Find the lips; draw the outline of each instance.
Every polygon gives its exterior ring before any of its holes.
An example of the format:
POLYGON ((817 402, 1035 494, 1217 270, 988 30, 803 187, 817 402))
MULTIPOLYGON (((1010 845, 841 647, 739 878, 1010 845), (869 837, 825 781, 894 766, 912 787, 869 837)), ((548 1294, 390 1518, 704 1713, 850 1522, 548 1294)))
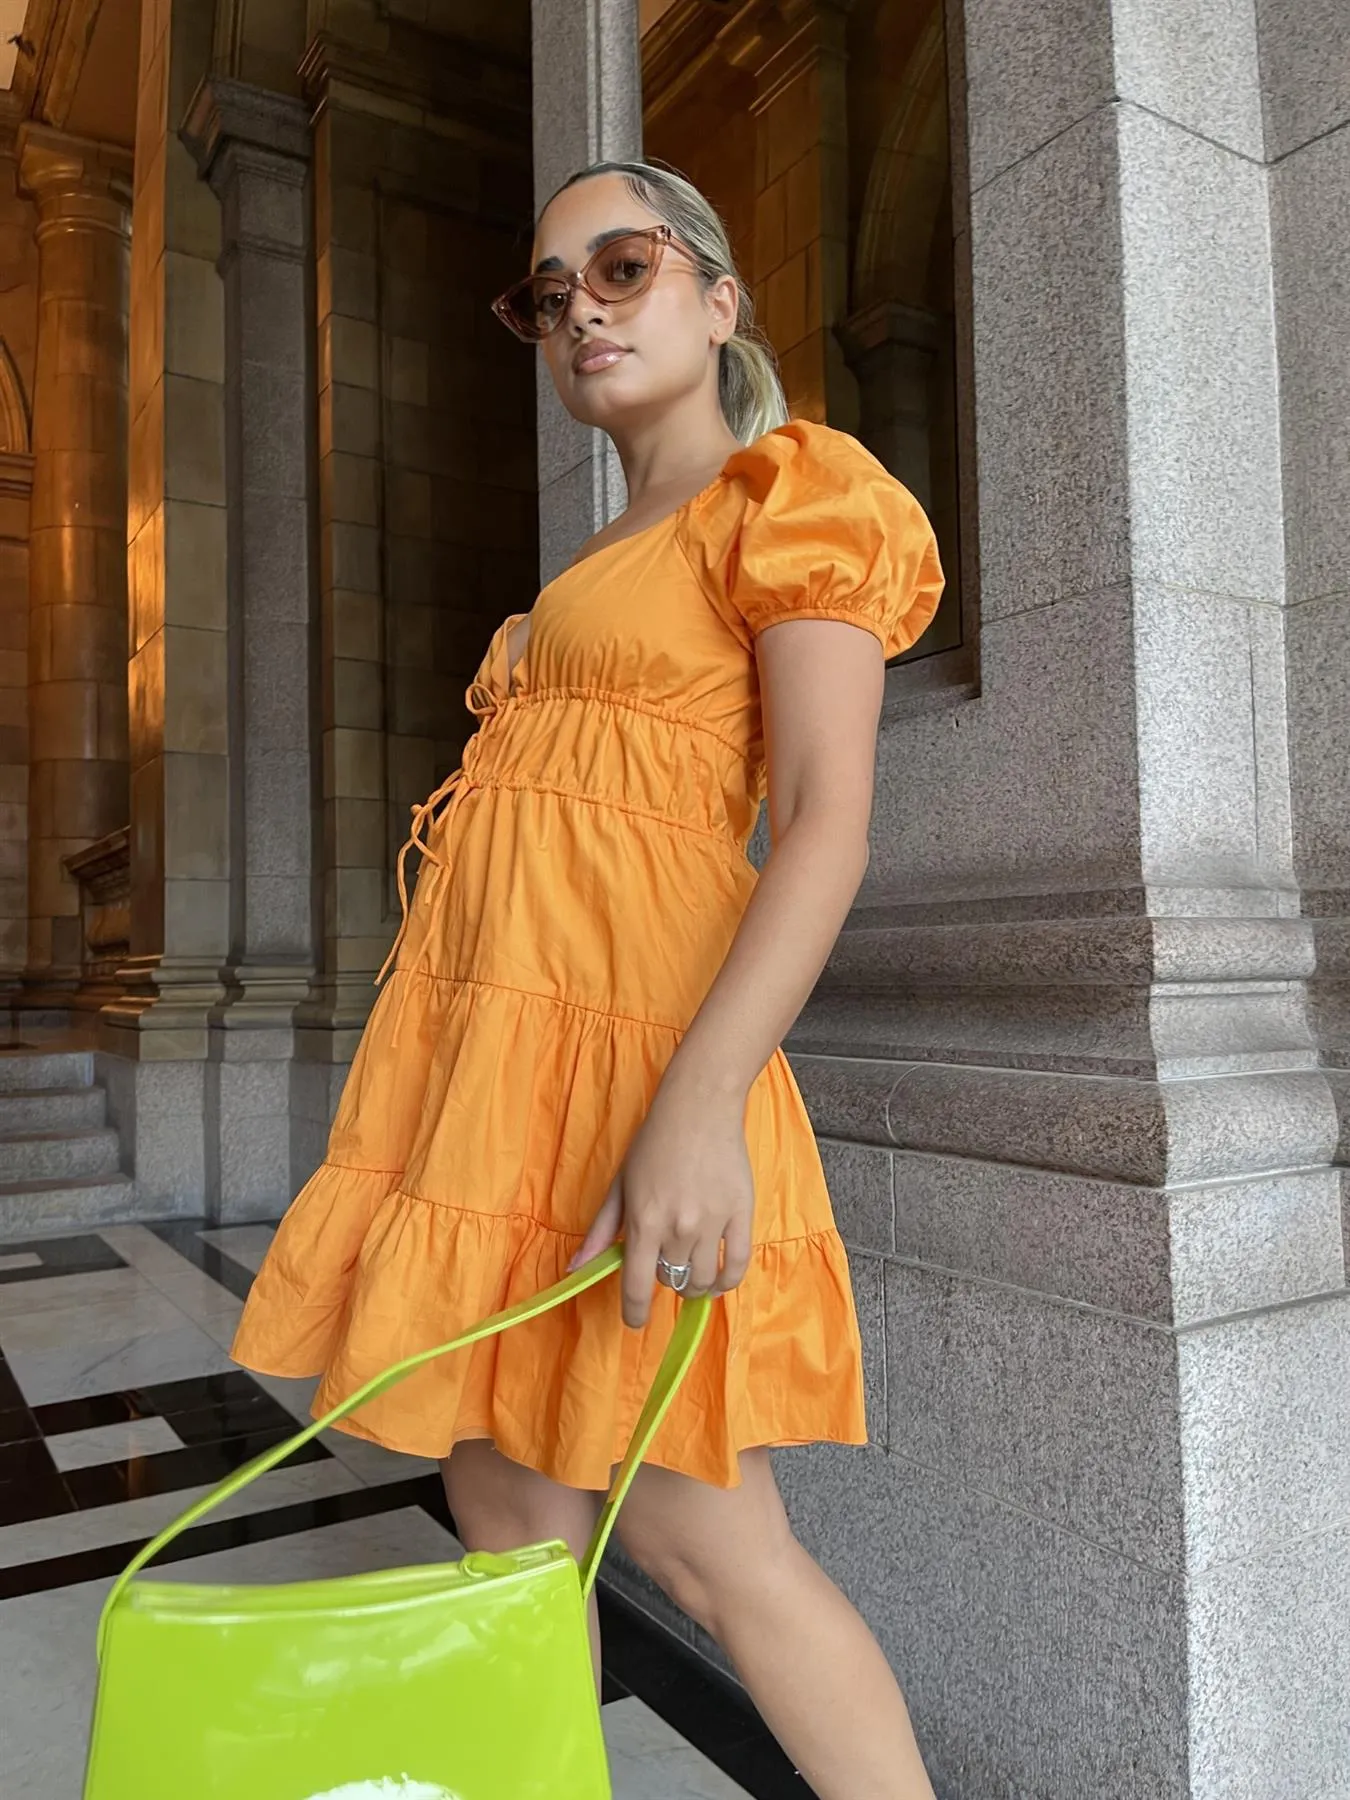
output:
POLYGON ((572 360, 573 371, 577 374, 592 374, 612 366, 628 353, 623 347, 606 340, 592 340, 579 347, 572 360))

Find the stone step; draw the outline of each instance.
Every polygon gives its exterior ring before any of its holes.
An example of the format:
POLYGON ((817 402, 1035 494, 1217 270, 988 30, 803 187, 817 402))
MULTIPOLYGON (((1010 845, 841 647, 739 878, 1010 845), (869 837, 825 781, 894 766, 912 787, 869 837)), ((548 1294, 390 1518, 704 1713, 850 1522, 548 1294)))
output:
POLYGON ((0 1137, 26 1133, 82 1132, 102 1127, 106 1121, 107 1096, 105 1090, 95 1087, 78 1087, 11 1093, 0 1092, 0 1137))
POLYGON ((8 1051, 0 1054, 0 1093, 27 1093, 89 1087, 93 1085, 93 1054, 88 1051, 71 1051, 47 1053, 32 1051, 8 1051))
POLYGON ((0 1183, 0 1242, 40 1238, 53 1232, 127 1221, 135 1217, 134 1183, 128 1176, 118 1175, 102 1179, 15 1183, 0 1183))
POLYGON ((17 1134, 0 1137, 0 1187, 32 1182, 75 1181, 109 1177, 120 1172, 119 1140, 116 1132, 106 1127, 89 1130, 51 1134, 17 1134))

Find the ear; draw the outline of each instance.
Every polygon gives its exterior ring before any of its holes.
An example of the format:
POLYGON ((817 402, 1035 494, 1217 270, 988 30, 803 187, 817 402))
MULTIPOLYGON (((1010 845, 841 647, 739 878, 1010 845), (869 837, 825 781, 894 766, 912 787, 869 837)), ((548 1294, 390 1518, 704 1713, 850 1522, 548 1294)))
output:
POLYGON ((705 303, 710 316, 712 344, 720 346, 729 341, 736 329, 739 307, 739 293, 736 280, 727 274, 711 284, 705 291, 705 303))

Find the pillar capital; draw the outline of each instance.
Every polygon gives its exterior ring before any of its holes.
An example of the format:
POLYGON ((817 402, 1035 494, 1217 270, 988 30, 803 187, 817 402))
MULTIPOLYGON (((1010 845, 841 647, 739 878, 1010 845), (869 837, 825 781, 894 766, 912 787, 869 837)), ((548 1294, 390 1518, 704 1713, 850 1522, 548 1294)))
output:
POLYGON ((39 209, 38 240, 54 229, 101 228, 129 237, 132 190, 132 153, 102 141, 79 138, 30 122, 23 125, 17 140, 20 186, 36 200, 39 209))
POLYGON ((191 100, 180 135, 197 162, 200 173, 219 191, 223 179, 228 180, 226 153, 253 152, 266 158, 273 177, 303 184, 313 153, 309 110, 301 101, 228 77, 213 74, 203 79, 191 100))

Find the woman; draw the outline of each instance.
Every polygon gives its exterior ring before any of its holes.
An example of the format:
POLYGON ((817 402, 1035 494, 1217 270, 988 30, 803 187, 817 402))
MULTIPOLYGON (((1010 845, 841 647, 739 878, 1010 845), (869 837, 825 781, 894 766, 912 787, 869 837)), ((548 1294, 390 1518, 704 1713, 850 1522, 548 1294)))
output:
POLYGON ((819 426, 791 423, 715 212, 681 177, 648 165, 602 165, 572 178, 539 219, 533 274, 496 302, 498 316, 541 351, 566 408, 617 444, 630 504, 522 614, 499 627, 467 698, 481 722, 459 771, 413 817, 423 865, 395 958, 347 1082, 325 1164, 293 1204, 258 1278, 234 1348, 243 1364, 279 1375, 323 1374, 316 1412, 389 1364, 543 1288, 623 1235, 622 1295, 605 1283, 565 1309, 428 1369, 364 1410, 349 1428, 392 1449, 442 1458, 452 1513, 468 1546, 494 1550, 560 1537, 581 1553, 685 1292, 721 1294, 706 1340, 619 1521, 627 1553, 726 1649, 763 1715, 822 1800, 916 1800, 931 1793, 891 1671, 860 1617, 794 1540, 774 1481, 769 1447, 820 1440, 865 1443, 860 1347, 847 1266, 803 1104, 779 1045, 812 989, 864 875, 884 659, 912 644, 933 614, 943 582, 931 530, 918 505, 853 439, 819 426), (744 853, 767 784, 773 849, 759 878, 744 853))

